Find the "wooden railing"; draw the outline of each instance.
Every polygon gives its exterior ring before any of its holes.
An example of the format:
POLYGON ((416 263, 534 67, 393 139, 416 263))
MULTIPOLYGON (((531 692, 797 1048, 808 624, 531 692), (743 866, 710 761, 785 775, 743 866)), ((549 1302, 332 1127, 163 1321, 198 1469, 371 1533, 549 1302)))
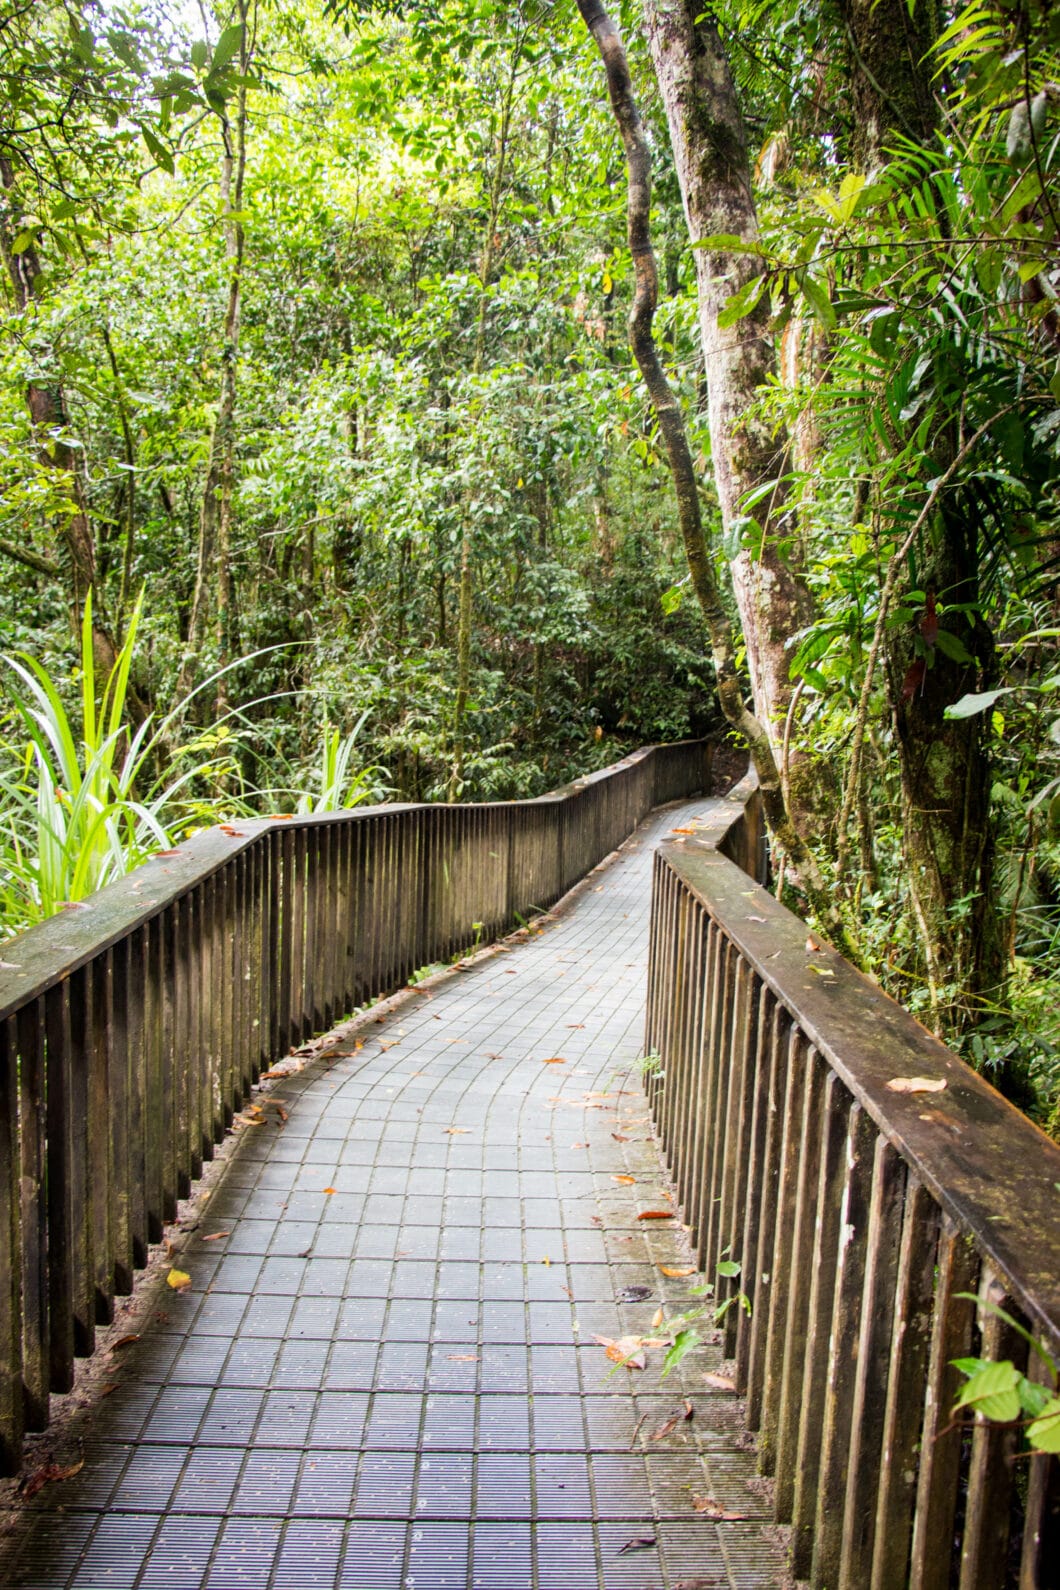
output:
POLYGON ((1017 1427, 952 1418, 962 1376, 951 1361, 965 1354, 1012 1360, 1034 1379, 1043 1366, 991 1304, 1021 1320, 1054 1355, 1060 1348, 1060 1149, 848 962, 808 938, 806 927, 752 879, 762 877, 758 802, 749 783, 715 803, 696 836, 667 843, 656 856, 646 1046, 660 1055, 660 1072, 648 1089, 703 1270, 713 1279, 722 1260, 741 1265, 739 1278, 718 1278, 718 1301, 745 1292, 725 1314, 724 1333, 764 1472, 774 1476, 777 1520, 792 1525, 793 1574, 821 1590, 987 1590, 1055 1585, 1060 1568, 1058 1460, 1019 1457, 1017 1427))
POLYGON ((112 1318, 114 1294, 128 1292, 139 1267, 264 1067, 315 1031, 406 982, 412 972, 502 934, 535 911, 544 910, 630 834, 651 807, 702 790, 710 758, 705 741, 643 749, 614 766, 534 801, 460 806, 388 806, 316 817, 235 823, 208 831, 2 947, 0 965, 0 1472, 17 1469, 24 1430, 46 1426, 50 1393, 71 1388, 75 1356, 91 1353, 96 1325, 112 1318))

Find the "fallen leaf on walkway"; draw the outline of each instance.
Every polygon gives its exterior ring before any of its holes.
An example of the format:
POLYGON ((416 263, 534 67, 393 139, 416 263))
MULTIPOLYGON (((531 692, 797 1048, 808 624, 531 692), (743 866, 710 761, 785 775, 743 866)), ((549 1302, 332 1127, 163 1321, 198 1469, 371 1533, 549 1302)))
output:
POLYGON ((684 1278, 692 1275, 696 1273, 694 1267, 690 1266, 684 1267, 673 1267, 664 1265, 659 1267, 660 1271, 664 1276, 671 1278, 684 1278))
POLYGON ((636 1217, 638 1221, 643 1220, 670 1219, 673 1218, 673 1210, 649 1210, 639 1213, 636 1217))
POLYGON ((586 1149, 590 1146, 588 1142, 576 1142, 571 1145, 571 1149, 586 1149))
POLYGON ((324 1195, 331 1195, 336 1193, 337 1189, 334 1187, 327 1187, 323 1189, 324 1195))
POLYGON ((80 1472, 84 1465, 83 1455, 79 1460, 69 1466, 63 1466, 52 1463, 48 1463, 34 1473, 20 1488, 20 1494, 25 1499, 32 1499, 46 1484, 67 1480, 80 1472))
MULTIPOLYGON (((398 1045, 401 1039, 396 1039, 389 1041, 384 1041, 380 1040, 379 1046, 381 1051, 385 1051, 398 1045)), ((446 1040, 449 1042, 458 1042, 462 1040, 446 1040)))
POLYGON ((614 1140, 621 1142, 627 1142, 631 1140, 628 1137, 620 1133, 612 1131, 611 1135, 614 1140))
POLYGON ((543 1063, 548 1064, 561 1064, 566 1063, 565 1057, 554 1056, 552 1057, 548 1057, 543 1060, 543 1063))
POLYGON ((669 830, 673 833, 684 834, 693 834, 697 832, 696 828, 692 827, 676 827, 669 830))
POLYGON ((889 1080, 886 1084, 888 1090, 898 1093, 908 1094, 941 1092, 947 1087, 946 1079, 936 1078, 914 1077, 897 1077, 889 1080))
POLYGON ((649 1435, 648 1439, 653 1442, 657 1442, 666 1438, 682 1420, 682 1415, 674 1414, 649 1435))
POLYGON ((704 1373, 704 1381, 709 1385, 717 1389, 729 1391, 736 1391, 735 1383, 731 1378, 711 1372, 704 1373))
POLYGON ((693 1508, 695 1512, 716 1521, 745 1521, 754 1515, 725 1510, 719 1507, 713 1498, 706 1496, 693 1496, 693 1508))
POLYGON ((119 1338, 111 1344, 109 1350, 113 1352, 127 1347, 140 1340, 140 1333, 129 1333, 119 1338))
POLYGON ((625 1185, 635 1185, 636 1179, 634 1176, 624 1175, 613 1175, 611 1178, 614 1182, 625 1185))
POLYGON ((186 1272, 174 1268, 167 1273, 167 1285, 174 1290, 183 1291, 192 1285, 192 1277, 186 1272))
POLYGON ((446 1134, 451 1135, 468 1135, 471 1130, 452 1126, 451 1127, 443 1129, 446 1134))
POLYGON ((244 833, 229 825, 223 824, 219 824, 219 830, 224 834, 235 837, 245 837, 244 833))
POLYGON ((565 1286, 561 1286, 561 1289, 573 1303, 575 1300, 575 1294, 571 1289, 565 1286))
POLYGON ((660 1306, 652 1320, 652 1329, 658 1329, 663 1325, 665 1317, 663 1308, 660 1306))
POLYGON ((644 1351, 644 1339, 636 1336, 625 1336, 614 1340, 594 1333, 593 1340, 604 1347, 608 1359, 618 1364, 622 1364, 631 1369, 643 1370, 646 1366, 646 1355, 644 1351))
POLYGON ((551 1267, 552 1262, 549 1256, 545 1256, 542 1260, 542 1264, 546 1267, 551 1267))
POLYGON ((569 1023, 565 1025, 571 1029, 584 1029, 585 1025, 584 1023, 569 1023))
POLYGON ((694 1406, 689 1399, 685 1399, 683 1406, 683 1418, 685 1422, 691 1421, 694 1415, 694 1406))
POLYGON ((231 1235, 231 1231, 221 1231, 202 1235, 201 1240, 205 1242, 210 1242, 226 1238, 231 1235))
POLYGON ((618 1549, 617 1555, 655 1548, 656 1542, 655 1537, 638 1537, 628 1541, 618 1549))
POLYGON ((480 1361, 478 1355, 472 1354, 449 1354, 446 1361, 463 1362, 471 1362, 476 1363, 480 1361))
POLYGON ((746 920, 758 923, 765 923, 767 919, 757 915, 748 915, 746 920))
POLYGON ((651 1287, 640 1285, 629 1285, 617 1294, 617 1301, 626 1303, 641 1302, 649 1299, 653 1296, 651 1287))

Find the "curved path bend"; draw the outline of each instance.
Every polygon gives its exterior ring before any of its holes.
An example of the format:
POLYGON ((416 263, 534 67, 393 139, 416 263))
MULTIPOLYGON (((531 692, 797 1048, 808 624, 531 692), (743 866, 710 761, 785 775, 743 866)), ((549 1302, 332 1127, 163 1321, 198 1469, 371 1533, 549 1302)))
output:
POLYGON ((269 1084, 261 1126, 247 1126, 175 1262, 192 1278, 186 1292, 150 1288, 123 1329, 141 1336, 104 1359, 105 1394, 66 1429, 66 1448, 80 1439, 84 1465, 7 1513, 0 1583, 18 1590, 554 1590, 718 1590, 783 1584, 782 1558, 733 1395, 704 1378, 719 1368, 720 1348, 701 1348, 664 1380, 657 1348, 643 1369, 615 1368, 594 1338, 651 1334, 656 1313, 689 1306, 689 1263, 686 1235, 675 1220, 637 1220, 640 1212, 667 1207, 665 1169, 653 1139, 636 1064, 641 1052, 651 845, 697 810, 693 804, 657 813, 542 931, 409 999, 326 1058, 269 1084))

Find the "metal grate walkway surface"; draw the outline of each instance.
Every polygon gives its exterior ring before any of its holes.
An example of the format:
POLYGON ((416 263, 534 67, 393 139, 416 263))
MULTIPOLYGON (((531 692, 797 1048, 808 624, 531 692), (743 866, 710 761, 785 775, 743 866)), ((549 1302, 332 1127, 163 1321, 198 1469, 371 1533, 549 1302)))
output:
POLYGON ((84 1452, 79 1472, 45 1485, 6 1516, 0 1582, 14 1590, 236 1590, 671 1590, 783 1584, 782 1556, 733 1394, 705 1378, 719 1369, 720 1347, 700 1348, 663 1380, 660 1348, 648 1348, 646 1368, 615 1367, 594 1337, 652 1336, 660 1307, 670 1316, 690 1306, 687 1239, 677 1220, 636 1218, 671 1206, 640 1083, 651 845, 697 807, 658 812, 542 931, 409 999, 331 1055, 271 1084, 258 1126, 248 1125, 175 1263, 192 1278, 185 1292, 154 1288, 132 1327, 140 1338, 108 1354, 105 1392, 67 1428, 64 1447, 84 1452))

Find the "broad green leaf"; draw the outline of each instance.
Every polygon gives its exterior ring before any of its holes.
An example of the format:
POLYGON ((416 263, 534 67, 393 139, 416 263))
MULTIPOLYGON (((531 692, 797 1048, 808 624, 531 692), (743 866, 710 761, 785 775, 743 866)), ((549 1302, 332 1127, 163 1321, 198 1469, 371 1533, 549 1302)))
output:
POLYGON ((766 284, 766 278, 764 274, 753 278, 728 299, 717 320, 719 329, 726 329, 734 325, 752 313, 760 300, 766 284))
POLYGON ((1019 1418, 1020 1404, 1018 1389, 1019 1374, 1011 1360, 985 1364, 970 1374, 955 1403, 955 1409, 966 1405, 987 1418, 1006 1421, 1019 1418))
POLYGON ((243 36, 243 24, 233 24, 221 33, 210 64, 210 75, 212 76, 220 72, 234 59, 241 49, 243 36))
POLYGON ((972 717, 988 710, 1004 695, 1013 692, 1013 687, 1003 687, 987 692, 966 694, 955 703, 946 707, 944 713, 945 718, 952 721, 972 717))
POLYGON ((1031 1423, 1027 1431, 1028 1440, 1035 1449, 1046 1452, 1060 1454, 1060 1396, 1054 1395, 1046 1405, 1040 1416, 1031 1423))

